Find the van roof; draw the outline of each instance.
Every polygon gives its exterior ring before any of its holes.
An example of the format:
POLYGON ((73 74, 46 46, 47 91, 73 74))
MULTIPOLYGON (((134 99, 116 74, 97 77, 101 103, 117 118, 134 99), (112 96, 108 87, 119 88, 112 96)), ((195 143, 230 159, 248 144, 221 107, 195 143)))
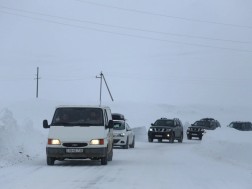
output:
POLYGON ((58 108, 99 108, 106 109, 104 108, 108 109, 107 108, 111 109, 107 106, 103 106, 95 105, 59 105, 55 107, 58 108))

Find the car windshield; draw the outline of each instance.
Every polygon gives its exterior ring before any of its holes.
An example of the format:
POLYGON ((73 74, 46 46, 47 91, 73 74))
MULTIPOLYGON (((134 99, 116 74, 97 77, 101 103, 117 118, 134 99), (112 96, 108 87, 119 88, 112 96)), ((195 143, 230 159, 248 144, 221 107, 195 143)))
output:
POLYGON ((154 125, 157 126, 165 126, 174 127, 174 121, 172 120, 167 120, 163 119, 165 120, 160 119, 162 120, 157 120, 154 125))
POLYGON ((113 129, 116 130, 124 130, 125 129, 125 125, 124 122, 118 122, 114 121, 114 125, 113 129))
POLYGON ((104 125, 103 112, 101 108, 85 108, 65 107, 63 108, 57 108, 54 115, 51 126, 97 126, 102 126, 104 125))

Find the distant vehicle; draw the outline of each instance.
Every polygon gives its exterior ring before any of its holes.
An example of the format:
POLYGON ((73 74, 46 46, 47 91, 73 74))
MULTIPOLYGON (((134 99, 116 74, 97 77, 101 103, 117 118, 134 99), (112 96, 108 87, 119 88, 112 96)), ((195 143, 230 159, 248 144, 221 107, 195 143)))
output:
POLYGON ((252 131, 252 123, 250 122, 235 121, 231 122, 228 126, 228 127, 236 129, 242 131, 252 131))
POLYGON ((82 159, 101 160, 101 165, 106 165, 108 161, 112 161, 113 153, 113 122, 110 108, 103 106, 60 106, 56 108, 51 124, 49 125, 47 120, 43 121, 43 128, 49 128, 48 141, 46 148, 47 162, 48 165, 54 165, 55 160, 74 159, 82 159))
POLYGON ((112 119, 115 120, 125 120, 125 118, 123 114, 117 113, 112 113, 112 119))
POLYGON ((218 120, 217 120, 213 118, 204 118, 200 119, 201 120, 195 122, 194 125, 201 126, 203 128, 207 130, 214 130, 219 127, 221 127, 221 126, 218 120))
POLYGON ((135 146, 135 135, 133 131, 130 127, 126 121, 127 120, 114 120, 113 135, 113 146, 119 146, 125 149, 132 148, 136 147, 135 146))
POLYGON ((171 119, 163 118, 159 118, 161 119, 157 119, 154 124, 152 122, 151 126, 148 131, 148 140, 149 142, 153 142, 154 138, 158 140, 158 142, 162 142, 164 140, 169 140, 170 144, 174 142, 174 140, 178 140, 179 143, 182 143, 183 139, 183 126, 181 122, 178 118, 171 119))

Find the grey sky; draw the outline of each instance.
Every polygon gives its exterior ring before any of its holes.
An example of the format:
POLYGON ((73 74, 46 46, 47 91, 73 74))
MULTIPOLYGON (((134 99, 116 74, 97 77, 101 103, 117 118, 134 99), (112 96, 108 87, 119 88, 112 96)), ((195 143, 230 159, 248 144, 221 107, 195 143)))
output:
MULTIPOLYGON (((251 104, 250 100, 252 95, 251 85, 252 55, 252 24, 251 1, 226 0, 218 1, 183 0, 177 1, 155 0, 94 0, 90 1, 80 0, 46 0, 42 1, 36 0, 0 0, 0 7, 0 67, 1 99, 23 99, 35 97, 35 81, 36 67, 40 66, 40 97, 50 99, 87 99, 91 101, 99 100, 99 80, 94 77, 103 71, 115 101, 128 101, 155 102, 173 104, 251 104)), ((109 100, 108 94, 103 87, 104 100, 109 100)))

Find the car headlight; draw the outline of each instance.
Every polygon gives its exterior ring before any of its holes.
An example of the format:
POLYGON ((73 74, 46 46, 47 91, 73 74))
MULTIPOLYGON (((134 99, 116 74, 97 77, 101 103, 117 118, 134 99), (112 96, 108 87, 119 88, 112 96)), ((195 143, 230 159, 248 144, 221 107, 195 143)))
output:
POLYGON ((152 127, 151 129, 150 127, 149 131, 153 131, 152 127))
POLYGON ((58 139, 48 139, 48 144, 51 145, 61 145, 61 141, 58 139))
POLYGON ((103 145, 104 143, 104 139, 94 139, 90 141, 90 145, 103 145))
POLYGON ((124 137, 125 135, 125 133, 120 133, 119 135, 120 137, 124 137))

